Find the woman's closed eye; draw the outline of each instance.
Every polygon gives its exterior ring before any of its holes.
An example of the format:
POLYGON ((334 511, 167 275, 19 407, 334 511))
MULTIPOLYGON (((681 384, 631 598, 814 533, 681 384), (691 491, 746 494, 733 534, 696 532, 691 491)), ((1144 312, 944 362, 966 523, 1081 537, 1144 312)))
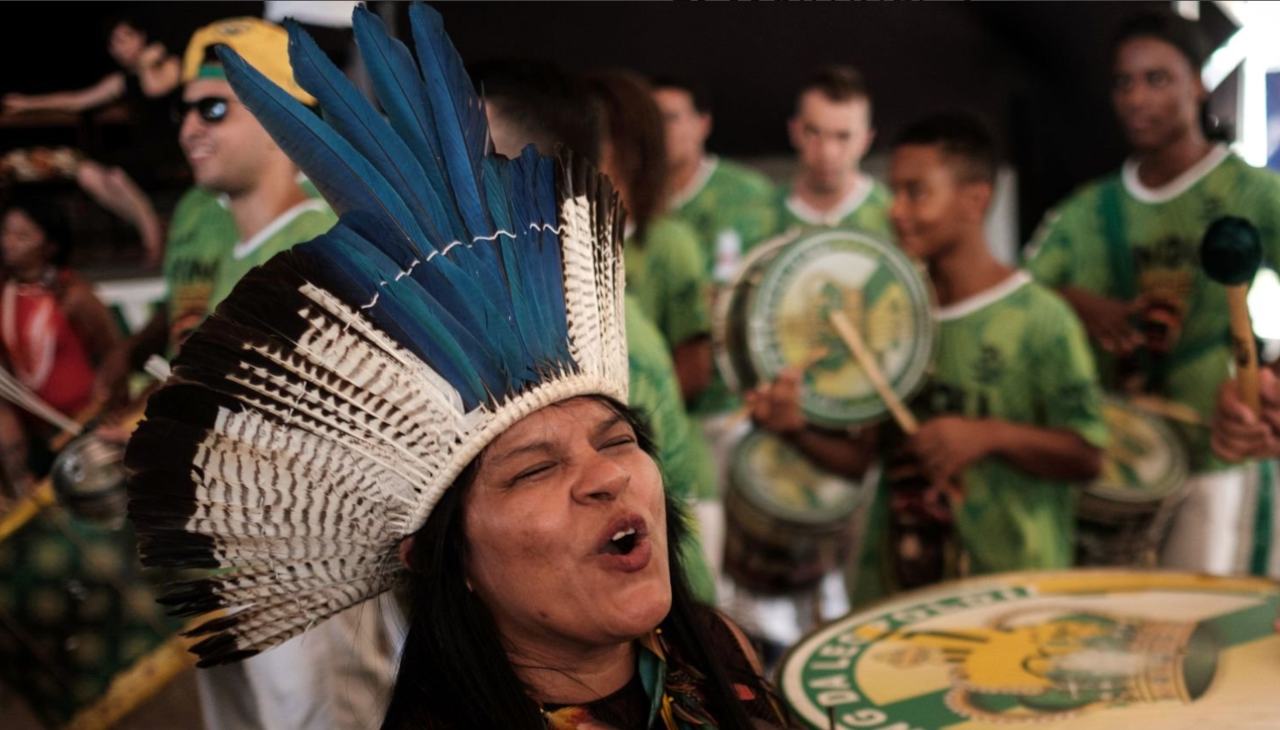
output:
POLYGON ((634 434, 617 435, 607 440, 602 444, 601 449, 617 449, 623 447, 629 447, 637 444, 637 440, 634 434))
POLYGON ((522 482, 535 481, 541 477, 547 476, 558 464, 553 461, 541 461, 524 468, 518 471, 508 482, 508 486, 514 486, 522 482))

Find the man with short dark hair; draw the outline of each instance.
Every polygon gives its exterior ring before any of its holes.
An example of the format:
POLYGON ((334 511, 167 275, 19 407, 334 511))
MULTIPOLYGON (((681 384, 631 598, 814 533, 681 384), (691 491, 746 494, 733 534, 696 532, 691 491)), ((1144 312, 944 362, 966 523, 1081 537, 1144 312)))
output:
POLYGON ((771 202, 773 194, 772 184, 762 174, 708 152, 705 145, 713 124, 709 96, 704 89, 688 81, 674 77, 660 77, 653 82, 653 98, 662 114, 664 122, 671 210, 676 218, 685 222, 698 234, 713 282, 724 283, 734 274, 742 254, 773 231, 776 226, 771 202))
POLYGON ((851 66, 833 65, 819 68, 802 84, 797 95, 795 113, 788 123, 789 137, 798 157, 798 169, 791 183, 780 191, 778 198, 778 230, 811 226, 836 226, 854 228, 882 237, 889 237, 892 233, 887 214, 891 194, 885 187, 860 170, 860 163, 874 140, 871 99, 862 74, 851 66))
MULTIPOLYGON (((679 77, 661 77, 653 83, 653 98, 663 117, 668 171, 669 206, 673 217, 689 225, 698 236, 712 297, 736 273, 742 257, 752 246, 772 234, 777 227, 773 185, 760 173, 707 152, 705 144, 713 126, 709 96, 703 88, 679 77)), ((718 371, 713 371, 710 383, 689 404, 690 413, 700 422, 715 457, 718 483, 724 486, 731 444, 727 434, 738 420, 731 415, 740 405, 739 399, 729 391, 718 371)))
MULTIPOLYGON (((1210 417, 1219 384, 1229 376, 1232 358, 1226 290, 1205 276, 1198 253, 1207 228, 1220 216, 1241 216, 1258 227, 1266 257, 1273 263, 1280 259, 1280 178, 1270 171, 1255 169, 1212 138, 1207 112, 1208 93, 1199 75, 1206 53, 1195 25, 1169 13, 1133 17, 1120 28, 1112 45, 1111 99, 1133 153, 1119 171, 1083 187, 1049 213, 1028 250, 1028 268, 1039 281, 1056 289, 1077 311, 1096 347, 1102 378, 1115 391, 1155 394, 1210 417)), ((1245 570, 1250 559, 1253 524, 1249 496, 1256 471, 1248 466, 1233 467, 1214 457, 1208 428, 1176 423, 1189 447, 1192 472, 1189 488, 1162 550, 1161 562, 1165 567, 1227 575, 1245 570)))
MULTIPOLYGON (((173 307, 149 327, 156 336, 149 342, 133 342, 121 350, 120 362, 136 361, 145 351, 177 346, 232 289, 244 274, 276 253, 325 233, 337 220, 330 208, 304 190, 296 167, 236 95, 215 52, 222 45, 235 51, 286 93, 308 104, 315 100, 294 81, 285 29, 257 18, 247 17, 218 21, 195 32, 184 57, 180 141, 198 187, 182 199, 174 224, 164 266, 173 307)), ((386 701, 393 670, 382 636, 376 600, 341 612, 332 620, 268 652, 235 664, 201 670, 197 675, 205 727, 211 730, 272 730, 285 727, 309 730, 358 730, 386 701)))

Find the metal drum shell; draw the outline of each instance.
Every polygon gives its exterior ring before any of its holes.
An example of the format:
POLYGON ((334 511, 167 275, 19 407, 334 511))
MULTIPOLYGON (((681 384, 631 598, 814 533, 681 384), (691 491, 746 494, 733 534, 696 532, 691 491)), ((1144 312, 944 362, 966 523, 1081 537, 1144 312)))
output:
POLYGON ((1111 431, 1111 441, 1104 455, 1110 473, 1120 473, 1115 465, 1118 439, 1135 437, 1130 424, 1141 424, 1144 448, 1163 447, 1162 453, 1167 464, 1156 484, 1150 485, 1147 493, 1135 491, 1131 485, 1100 480, 1080 490, 1077 503, 1077 559, 1084 565, 1126 565, 1148 559, 1159 546, 1178 507, 1186 495, 1186 481, 1190 471, 1188 454, 1177 431, 1160 417, 1129 405, 1120 396, 1109 396, 1104 400, 1103 415, 1111 431))
MULTIPOLYGON (((860 485, 824 472, 806 464, 813 477, 828 482, 828 490, 838 482, 850 489, 825 511, 788 509, 763 494, 764 483, 770 479, 770 473, 752 473, 761 449, 783 449, 794 452, 794 448, 772 435, 757 430, 746 434, 734 448, 728 488, 725 495, 726 531, 724 569, 739 586, 764 595, 778 595, 801 592, 814 587, 826 575, 839 567, 857 538, 854 527, 868 499, 860 485)), ((804 459, 796 451, 795 458, 804 459)))

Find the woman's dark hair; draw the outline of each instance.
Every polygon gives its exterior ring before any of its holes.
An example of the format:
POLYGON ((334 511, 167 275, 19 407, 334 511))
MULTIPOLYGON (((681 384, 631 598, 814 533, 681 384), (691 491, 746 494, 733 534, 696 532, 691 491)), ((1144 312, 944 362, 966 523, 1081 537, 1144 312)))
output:
MULTIPOLYGON (((1142 38, 1158 40, 1173 47, 1182 55, 1198 79, 1209 54, 1208 45, 1199 26, 1173 13, 1147 13, 1132 17, 1123 22, 1112 37, 1111 46, 1111 59, 1116 58, 1121 47, 1127 42, 1142 38)), ((1230 141, 1234 132, 1210 112, 1207 94, 1199 108, 1200 129, 1206 138, 1213 141, 1230 141)))
POLYGON ((604 118, 603 125, 606 139, 611 145, 614 163, 628 191, 627 212, 630 220, 635 226, 637 241, 643 241, 648 225, 659 214, 665 202, 667 175, 664 129, 660 111, 652 98, 651 87, 642 77, 632 72, 620 70, 608 70, 589 73, 587 79, 592 94, 600 103, 604 118))
MULTIPOLYGON (((414 569, 409 586, 409 629, 388 711, 381 730, 542 730, 546 727, 540 709, 518 677, 502 645, 491 612, 466 586, 468 546, 464 530, 464 499, 477 471, 478 456, 447 490, 416 537, 408 559, 414 569)), ((724 730, 749 730, 752 726, 735 693, 729 677, 706 643, 704 621, 697 619, 710 610, 697 604, 687 583, 679 546, 687 533, 684 513, 669 492, 666 497, 668 550, 672 593, 671 611, 661 624, 665 636, 679 647, 682 655, 708 677, 706 708, 724 730)), ((624 417, 636 432, 640 447, 653 457, 656 448, 645 424, 632 409, 599 395, 597 399, 624 417)))
POLYGON ((66 211, 48 196, 22 192, 16 192, 0 205, 0 220, 11 211, 20 210, 43 231, 47 245, 52 247, 50 261, 54 266, 61 267, 65 266, 69 257, 71 240, 70 229, 66 224, 67 218, 66 211))
POLYGON ((127 11, 114 13, 106 18, 100 26, 104 44, 109 42, 112 34, 118 26, 125 25, 141 34, 146 40, 152 40, 152 35, 150 25, 140 20, 137 13, 127 11))

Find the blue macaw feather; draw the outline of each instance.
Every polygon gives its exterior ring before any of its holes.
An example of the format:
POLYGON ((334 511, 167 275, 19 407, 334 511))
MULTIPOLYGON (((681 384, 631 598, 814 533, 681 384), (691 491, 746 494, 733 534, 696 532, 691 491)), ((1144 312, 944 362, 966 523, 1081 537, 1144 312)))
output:
POLYGON ((549 355, 554 359, 568 358, 567 333, 563 311, 562 264, 557 233, 546 228, 557 224, 554 208, 548 218, 536 205, 539 183, 554 186, 554 163, 543 167, 534 147, 528 146, 517 160, 501 165, 511 190, 519 190, 521 194, 509 196, 520 237, 520 277, 524 284, 521 294, 538 305, 532 307, 533 332, 545 342, 555 342, 561 346, 549 355))
POLYGON ((217 52, 238 98, 254 115, 286 154, 295 162, 339 214, 352 210, 381 211, 409 240, 422 241, 425 237, 404 202, 378 171, 341 136, 306 107, 266 78, 227 46, 219 46, 217 52))
MULTIPOLYGON (((521 362, 528 357, 510 318, 504 286, 495 290, 483 288, 472 273, 459 265, 454 254, 467 247, 459 244, 448 255, 438 254, 430 258, 419 258, 417 264, 399 260, 404 251, 390 253, 392 261, 398 268, 387 273, 392 280, 402 272, 410 272, 401 281, 413 280, 417 286, 430 292, 441 307, 461 322, 468 332, 485 338, 488 350, 507 363, 521 362)), ((381 246, 391 233, 379 218, 354 213, 343 217, 343 223, 363 239, 381 246)), ((489 245, 484 241, 475 246, 489 245)))
POLYGON ((473 236, 489 235, 493 230, 485 214, 483 200, 481 196, 479 168, 488 146, 488 128, 483 105, 477 95, 453 45, 445 34, 439 13, 423 4, 415 3, 409 9, 413 35, 447 172, 456 204, 466 226, 473 236))
POLYGON ((434 186, 410 148, 383 117, 377 113, 350 81, 297 23, 290 20, 286 24, 290 40, 290 58, 296 81, 316 98, 324 112, 324 119, 378 170, 404 201, 423 231, 434 234, 434 240, 450 240, 460 232, 461 226, 452 221, 438 192, 443 186, 434 186))
POLYGON ((534 206, 529 222, 539 224, 537 232, 542 264, 534 270, 534 279, 537 284, 535 294, 548 321, 549 332, 554 333, 554 339, 564 351, 564 357, 568 357, 566 308, 563 289, 563 262, 561 258, 557 194, 556 164, 554 160, 539 157, 534 149, 528 148, 516 163, 516 168, 523 171, 525 177, 520 189, 532 191, 532 196, 522 196, 521 200, 534 206))
POLYGON ((360 4, 353 15, 353 31, 376 94, 392 125, 403 138, 433 179, 444 180, 442 155, 431 121, 430 105, 418 66, 408 48, 398 40, 390 36, 381 18, 360 4))
POLYGON ((291 249, 301 271, 310 271, 333 293, 455 385, 468 408, 520 392, 555 372, 577 369, 569 350, 558 216, 560 169, 556 160, 541 158, 531 145, 514 161, 488 155, 488 128, 483 107, 435 10, 416 4, 410 10, 418 62, 404 45, 389 37, 380 18, 358 7, 352 23, 386 119, 375 110, 298 26, 289 24, 291 58, 299 84, 317 98, 324 113, 323 121, 228 51, 225 55, 228 77, 239 95, 341 215, 340 223, 320 240, 291 249))
POLYGON ((403 345, 438 372, 457 388, 467 408, 473 408, 486 397, 486 382, 500 382, 505 379, 502 373, 494 368, 492 359, 484 356, 484 346, 444 308, 433 302, 429 306, 430 293, 405 278, 383 287, 382 281, 394 281, 398 268, 378 247, 339 223, 324 236, 295 248, 295 256, 315 256, 326 275, 325 288, 349 303, 353 304, 381 330, 403 345))

